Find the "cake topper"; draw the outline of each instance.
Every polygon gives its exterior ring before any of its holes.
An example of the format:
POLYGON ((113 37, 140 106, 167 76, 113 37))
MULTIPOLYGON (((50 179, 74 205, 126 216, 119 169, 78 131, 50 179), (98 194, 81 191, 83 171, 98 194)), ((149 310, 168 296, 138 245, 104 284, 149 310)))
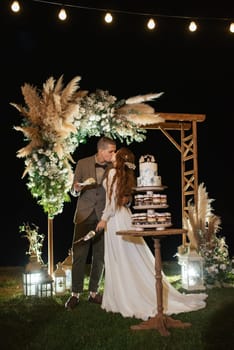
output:
POLYGON ((139 161, 140 163, 149 162, 155 163, 155 157, 152 155, 147 154, 145 155, 140 157, 139 161))

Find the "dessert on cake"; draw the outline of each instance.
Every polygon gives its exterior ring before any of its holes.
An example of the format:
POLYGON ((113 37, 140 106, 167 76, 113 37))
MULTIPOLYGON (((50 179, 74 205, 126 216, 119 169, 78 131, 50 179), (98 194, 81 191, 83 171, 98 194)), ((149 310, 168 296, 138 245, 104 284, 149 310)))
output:
POLYGON ((156 212, 153 210, 149 209, 145 212, 137 213, 133 213, 131 219, 132 217, 132 224, 134 228, 138 228, 143 227, 141 228, 147 227, 145 228, 162 227, 168 227, 172 225, 171 218, 171 213, 167 212, 162 213, 160 212, 156 212))
POLYGON ((139 160, 139 177, 137 177, 137 184, 136 193, 134 197, 135 204, 134 209, 141 210, 146 210, 145 212, 135 213, 132 214, 132 225, 135 230, 140 230, 156 228, 156 229, 161 230, 172 225, 171 218, 171 214, 168 212, 158 212, 154 209, 164 209, 168 207, 167 202, 167 195, 165 194, 157 193, 157 191, 161 191, 166 186, 162 186, 161 178, 158 174, 158 166, 153 155, 146 154, 141 156, 139 160))
POLYGON ((137 177, 137 186, 140 187, 160 186, 162 185, 161 180, 161 176, 158 175, 158 165, 155 160, 155 156, 147 154, 140 157, 139 162, 139 177, 137 177))

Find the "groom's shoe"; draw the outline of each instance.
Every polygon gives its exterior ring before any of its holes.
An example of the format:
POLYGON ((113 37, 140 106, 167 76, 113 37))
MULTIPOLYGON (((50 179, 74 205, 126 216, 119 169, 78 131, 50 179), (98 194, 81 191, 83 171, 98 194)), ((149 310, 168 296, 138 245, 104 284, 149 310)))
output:
POLYGON ((95 296, 96 297, 92 297, 90 294, 88 300, 90 303, 101 304, 102 302, 102 295, 101 295, 97 293, 95 296))
POLYGON ((66 309, 71 311, 72 310, 77 306, 79 302, 79 298, 78 298, 75 296, 70 296, 66 303, 65 302, 65 307, 66 309))

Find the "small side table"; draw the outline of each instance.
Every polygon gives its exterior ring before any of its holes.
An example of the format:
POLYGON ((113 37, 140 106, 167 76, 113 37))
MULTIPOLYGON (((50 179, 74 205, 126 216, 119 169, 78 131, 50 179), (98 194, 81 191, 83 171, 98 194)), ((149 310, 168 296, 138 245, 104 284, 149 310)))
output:
POLYGON ((158 312, 155 316, 150 318, 146 321, 141 322, 139 325, 135 325, 131 326, 131 330, 140 330, 155 329, 159 331, 162 336, 166 336, 171 335, 167 328, 186 328, 191 326, 191 323, 183 323, 182 321, 173 319, 173 318, 168 316, 163 313, 163 292, 162 275, 161 271, 162 267, 161 254, 161 248, 160 239, 168 236, 180 234, 185 234, 188 232, 184 229, 179 229, 173 228, 175 229, 154 230, 150 230, 140 231, 134 230, 120 231, 116 232, 117 235, 141 237, 146 236, 152 236, 154 241, 155 257, 155 275, 156 281, 155 285, 157 306, 157 312, 158 312))

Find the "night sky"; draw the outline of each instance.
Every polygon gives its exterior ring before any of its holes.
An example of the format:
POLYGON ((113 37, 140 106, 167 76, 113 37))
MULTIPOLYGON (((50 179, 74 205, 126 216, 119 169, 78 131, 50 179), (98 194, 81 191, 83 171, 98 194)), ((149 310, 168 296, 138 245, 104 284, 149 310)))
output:
MULTIPOLYGON (((141 94, 164 91, 164 95, 150 104, 159 112, 174 113, 194 113, 207 115, 205 121, 198 124, 198 161, 199 183, 204 183, 211 198, 216 200, 212 203, 215 214, 221 217, 222 223, 221 235, 225 236, 231 256, 234 252, 233 194, 233 135, 234 55, 234 35, 227 32, 228 22, 218 18, 234 18, 234 6, 228 7, 223 0, 219 8, 200 6, 195 1, 189 2, 189 6, 177 4, 176 8, 165 1, 134 1, 97 1, 78 1, 80 5, 133 12, 166 14, 171 16, 159 18, 159 27, 155 32, 144 30, 145 17, 121 12, 111 26, 104 25, 101 12, 69 7, 69 22, 59 24, 56 18, 57 6, 31 1, 24 1, 25 5, 22 13, 17 15, 10 12, 8 6, 10 1, 0 0, 1 50, 1 153, 2 157, 1 174, 2 191, 1 230, 2 239, 0 258, 0 266, 24 265, 29 260, 25 253, 28 248, 28 242, 19 232, 19 226, 26 222, 35 223, 47 237, 47 216, 26 187, 27 178, 21 179, 24 169, 24 160, 16 157, 17 150, 26 145, 23 140, 23 134, 14 130, 13 126, 20 125, 22 118, 10 102, 24 104, 21 87, 26 82, 41 88, 44 82, 52 75, 56 80, 63 74, 65 84, 77 75, 82 77, 80 84, 82 90, 94 91, 98 89, 107 90, 119 100, 141 94), (190 34, 185 30, 186 20, 180 16, 200 17, 200 26, 197 33, 190 34)), ((141 154, 149 153, 155 155, 164 184, 168 186, 167 195, 173 222, 177 228, 180 224, 180 154, 160 131, 147 131, 147 139, 142 143, 134 143, 129 146, 135 154, 137 161, 141 154)), ((72 199, 71 203, 65 203, 63 213, 54 218, 54 263, 64 260, 71 245, 73 230, 73 217, 76 199, 72 199)), ((162 244, 163 259, 172 259, 181 243, 181 237, 167 237, 162 244)), ((96 150, 96 139, 90 139, 86 144, 79 147, 73 155, 74 160, 93 154, 96 150)), ((47 242, 45 238, 43 257, 47 263, 47 242)), ((71 4, 77 4, 77 1, 66 1, 71 4)))

